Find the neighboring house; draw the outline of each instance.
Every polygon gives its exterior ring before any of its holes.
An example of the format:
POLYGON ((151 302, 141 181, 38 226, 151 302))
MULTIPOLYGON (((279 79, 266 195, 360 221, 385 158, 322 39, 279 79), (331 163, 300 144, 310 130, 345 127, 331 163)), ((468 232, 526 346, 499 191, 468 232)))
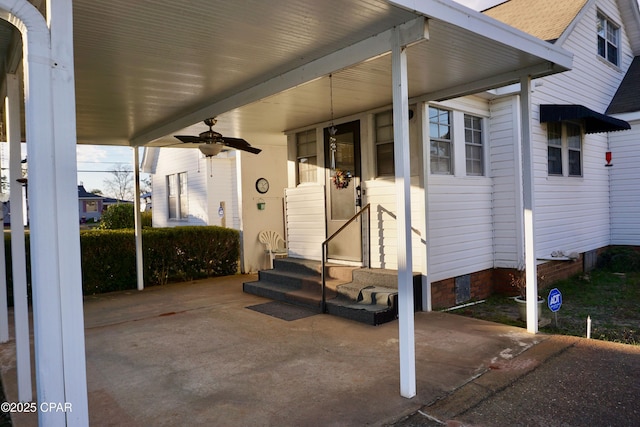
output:
POLYGON ((92 193, 86 191, 83 185, 78 185, 79 216, 82 224, 88 221, 98 221, 101 219, 102 215, 109 207, 113 205, 126 203, 127 204, 131 204, 134 202, 106 197, 92 193))
POLYGON ((98 221, 101 217, 104 207, 103 203, 104 197, 91 193, 87 192, 83 185, 78 185, 78 194, 79 216, 82 223, 89 221, 98 221))
POLYGON ((107 197, 103 197, 102 201, 103 205, 103 211, 101 212, 105 212, 110 206, 121 204, 133 204, 133 202, 131 201, 107 197))
MULTIPOLYGON (((241 268, 243 272, 254 272, 267 267, 267 260, 264 254, 264 248, 258 241, 258 234, 264 230, 274 230, 284 236, 283 210, 283 189, 286 185, 286 148, 284 144, 285 137, 281 136, 280 146, 264 144, 266 138, 260 138, 262 151, 259 155, 231 150, 223 152, 214 157, 204 157, 197 148, 146 148, 142 159, 142 171, 152 174, 152 191, 154 199, 152 213, 153 227, 170 227, 190 225, 215 225, 241 230, 241 243, 242 249, 241 268), (256 181, 264 177, 269 183, 269 188, 263 194, 257 190, 256 181), (261 210, 258 203, 265 203, 261 210)), ((251 136, 246 136, 247 140, 252 141, 251 136)))

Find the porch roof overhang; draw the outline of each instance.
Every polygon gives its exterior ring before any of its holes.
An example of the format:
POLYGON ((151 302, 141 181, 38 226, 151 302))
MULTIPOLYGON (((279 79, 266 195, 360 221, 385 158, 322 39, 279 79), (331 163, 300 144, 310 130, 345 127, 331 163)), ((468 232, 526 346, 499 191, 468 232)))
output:
MULTIPOLYGON (((260 136, 277 134, 330 120, 329 74, 333 74, 333 105, 336 118, 392 104, 390 32, 401 25, 408 38, 409 97, 440 100, 516 83, 523 74, 535 78, 570 69, 573 58, 568 52, 448 0, 328 0, 321 2, 310 0, 241 3, 218 0, 193 0, 187 4, 170 1, 146 2, 77 0, 73 1, 77 134, 79 144, 135 146, 174 146, 174 134, 197 134, 203 130, 202 119, 218 116, 217 132, 243 138, 260 148, 260 136)), ((4 21, 0 23, 0 53, 5 59, 5 72, 19 71, 22 48, 19 35, 4 21)))
POLYGON ((630 124, 626 121, 596 112, 582 105, 570 105, 542 104, 540 107, 540 123, 552 122, 573 121, 583 122, 585 127, 585 134, 595 133, 618 131, 631 129, 630 124))

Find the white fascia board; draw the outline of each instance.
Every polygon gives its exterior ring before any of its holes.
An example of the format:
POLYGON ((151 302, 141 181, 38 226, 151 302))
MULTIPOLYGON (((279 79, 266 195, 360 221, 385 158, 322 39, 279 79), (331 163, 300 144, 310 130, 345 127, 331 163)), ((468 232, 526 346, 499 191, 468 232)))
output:
POLYGON ((546 62, 534 66, 492 76, 488 78, 470 82, 462 85, 452 87, 439 91, 426 94, 420 98, 426 101, 441 101, 462 96, 471 95, 499 87, 506 87, 511 88, 513 83, 519 80, 521 76, 536 76, 552 74, 563 70, 556 69, 556 65, 546 62))
POLYGON ((555 64, 560 71, 570 70, 572 66, 572 54, 565 50, 482 14, 450 0, 388 0, 391 4, 405 9, 417 14, 442 21, 477 34, 477 35, 514 48, 555 64))
MULTIPOLYGON (((391 50, 391 40, 396 28, 392 28, 383 32, 334 52, 326 56, 313 61, 241 91, 236 92, 195 110, 166 122, 161 123, 134 136, 130 142, 132 146, 140 146, 185 128, 205 119, 218 115, 313 81, 322 77, 357 64, 388 54, 391 50)), ((397 27, 402 45, 407 46, 428 39, 428 33, 427 20, 423 17, 418 17, 397 27)))
POLYGON ((614 117, 618 119, 623 120, 627 122, 640 121, 640 111, 636 111, 638 112, 621 113, 615 114, 609 114, 609 116, 614 117))

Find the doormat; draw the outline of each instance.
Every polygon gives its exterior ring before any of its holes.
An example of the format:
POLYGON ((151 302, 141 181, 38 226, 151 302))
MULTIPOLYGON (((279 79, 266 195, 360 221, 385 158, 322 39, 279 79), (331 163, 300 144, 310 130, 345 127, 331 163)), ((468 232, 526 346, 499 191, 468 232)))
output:
POLYGON ((313 310, 279 301, 273 301, 271 302, 246 307, 246 308, 287 321, 292 321, 312 316, 318 314, 313 310))

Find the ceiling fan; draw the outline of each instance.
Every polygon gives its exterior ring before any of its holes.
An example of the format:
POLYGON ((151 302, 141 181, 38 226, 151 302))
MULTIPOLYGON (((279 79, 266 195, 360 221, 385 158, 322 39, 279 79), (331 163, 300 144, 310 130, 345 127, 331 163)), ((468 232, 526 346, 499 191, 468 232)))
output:
POLYGON ((261 149, 253 147, 246 141, 244 139, 238 138, 225 137, 219 133, 212 130, 217 121, 215 118, 209 118, 204 120, 204 124, 208 126, 209 130, 201 133, 197 136, 179 135, 175 135, 175 137, 184 143, 199 143, 198 149, 207 157, 215 156, 226 146, 236 149, 246 151, 255 154, 261 153, 261 149))

